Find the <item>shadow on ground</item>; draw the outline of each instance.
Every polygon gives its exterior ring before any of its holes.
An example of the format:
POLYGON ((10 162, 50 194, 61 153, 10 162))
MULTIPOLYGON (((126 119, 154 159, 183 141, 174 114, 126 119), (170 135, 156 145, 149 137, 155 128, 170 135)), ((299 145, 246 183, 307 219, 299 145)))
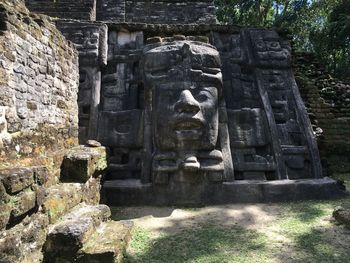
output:
MULTIPOLYGON (((153 242, 146 242, 149 244, 144 247, 143 252, 138 254, 128 253, 125 258, 125 262, 215 262, 228 262, 229 259, 232 262, 262 262, 266 260, 268 242, 266 237, 253 230, 248 230, 239 226, 235 226, 230 228, 226 228, 207 223, 193 228, 184 229, 180 232, 158 238, 153 242)), ((136 246, 140 246, 145 245, 145 240, 136 240, 136 246)))
POLYGON ((339 205, 350 208, 350 196, 338 200, 316 201, 307 201, 290 203, 268 204, 254 204, 215 206, 191 209, 187 208, 165 207, 118 207, 112 208, 114 220, 132 219, 136 226, 133 232, 133 238, 125 257, 124 262, 187 262, 191 263, 196 262, 281 262, 286 263, 293 262, 350 262, 350 251, 348 247, 350 243, 350 230, 342 226, 336 225, 330 220, 333 209, 339 205))

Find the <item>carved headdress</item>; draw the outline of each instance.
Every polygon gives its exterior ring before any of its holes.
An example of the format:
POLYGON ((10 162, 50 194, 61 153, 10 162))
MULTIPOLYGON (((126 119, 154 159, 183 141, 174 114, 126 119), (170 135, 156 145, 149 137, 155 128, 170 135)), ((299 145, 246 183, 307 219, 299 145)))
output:
POLYGON ((161 42, 154 44, 149 44, 144 50, 144 55, 143 66, 145 77, 148 83, 155 81, 159 83, 164 79, 172 79, 175 81, 212 82, 219 88, 219 95, 222 91, 222 84, 221 63, 219 53, 214 46, 204 42, 189 40, 165 42, 161 42))

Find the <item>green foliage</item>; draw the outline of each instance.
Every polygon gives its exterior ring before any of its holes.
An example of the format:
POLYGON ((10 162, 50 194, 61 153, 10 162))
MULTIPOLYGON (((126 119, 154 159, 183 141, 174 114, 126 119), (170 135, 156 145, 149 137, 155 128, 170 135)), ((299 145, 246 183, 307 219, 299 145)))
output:
POLYGON ((314 46, 314 49, 324 64, 328 65, 328 69, 339 78, 350 81, 350 1, 346 0, 342 0, 332 7, 328 15, 323 27, 318 30, 311 32, 311 40, 314 46))
POLYGON ((294 22, 296 17, 306 8, 310 5, 307 0, 216 0, 217 12, 218 18, 221 22, 229 24, 237 24, 257 26, 268 26, 279 25, 288 22, 294 22))
POLYGON ((217 14, 218 20, 225 24, 233 24, 255 26, 269 26, 281 28, 290 32, 293 36, 293 44, 295 50, 302 51, 315 52, 320 60, 328 67, 328 70, 336 76, 344 80, 350 80, 350 0, 216 0, 217 14))

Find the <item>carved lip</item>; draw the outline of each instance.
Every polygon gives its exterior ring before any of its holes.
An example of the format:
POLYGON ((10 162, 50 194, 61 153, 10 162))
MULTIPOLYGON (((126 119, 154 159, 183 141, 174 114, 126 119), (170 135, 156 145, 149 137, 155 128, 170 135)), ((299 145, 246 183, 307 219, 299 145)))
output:
POLYGON ((203 128, 204 127, 204 123, 200 119, 194 118, 183 118, 176 120, 174 125, 174 129, 178 131, 195 130, 199 130, 203 128))

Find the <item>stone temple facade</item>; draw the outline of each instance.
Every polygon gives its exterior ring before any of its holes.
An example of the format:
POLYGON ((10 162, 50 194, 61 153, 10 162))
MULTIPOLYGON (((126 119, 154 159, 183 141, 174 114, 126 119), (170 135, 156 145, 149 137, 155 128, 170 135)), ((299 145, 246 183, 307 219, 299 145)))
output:
POLYGON ((105 262, 118 262, 129 239, 132 223, 125 221, 110 221, 110 205, 144 204, 197 206, 204 204, 285 201, 338 197, 344 193, 335 181, 323 176, 318 149, 309 119, 294 78, 291 63, 291 49, 289 43, 273 29, 242 28, 218 24, 215 18, 213 1, 139 0, 4 0, 0 2, 0 262, 105 262))
POLYGON ((213 1, 172 1, 168 0, 146 1, 110 0, 58 1, 27 0, 26 5, 31 11, 58 17, 56 25, 66 38, 74 43, 79 52, 79 66, 80 80, 78 97, 79 115, 79 134, 80 144, 89 139, 97 140, 109 150, 108 170, 102 184, 107 204, 153 203, 158 204, 188 204, 290 200, 325 196, 334 190, 335 181, 323 178, 319 153, 311 125, 292 72, 290 45, 273 29, 241 28, 218 24, 215 18, 213 1))

